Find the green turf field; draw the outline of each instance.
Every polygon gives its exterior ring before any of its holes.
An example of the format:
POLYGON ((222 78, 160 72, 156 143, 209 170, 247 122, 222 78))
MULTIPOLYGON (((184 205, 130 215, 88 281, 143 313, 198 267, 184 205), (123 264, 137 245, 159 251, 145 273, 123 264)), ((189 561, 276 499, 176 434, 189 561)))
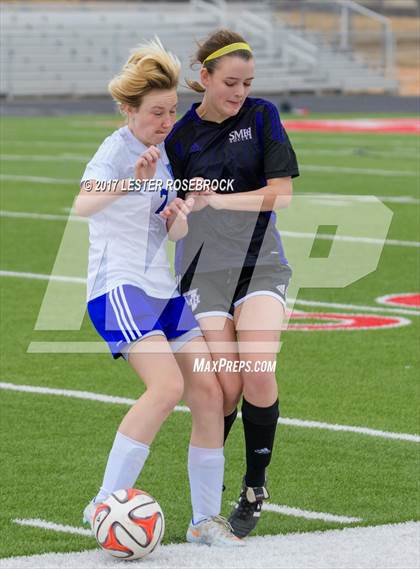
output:
MULTIPOLYGON (((297 193, 377 195, 388 199, 384 203, 393 213, 392 223, 376 271, 344 288, 308 288, 299 292, 299 299, 323 304, 297 305, 298 310, 321 313, 360 313, 407 318, 406 325, 387 329, 335 331, 285 331, 278 366, 282 418, 368 428, 388 433, 415 434, 420 432, 418 409, 419 310, 371 312, 359 309, 329 307, 327 303, 379 308, 375 298, 390 294, 419 292, 419 243, 419 150, 419 138, 410 135, 290 133, 303 172, 293 187, 297 193)), ((114 362, 108 354, 28 354, 30 342, 84 342, 98 339, 86 317, 80 331, 34 330, 48 282, 33 277, 52 272, 83 167, 106 135, 116 127, 118 120, 111 116, 56 118, 10 118, 2 120, 1 270, 33 274, 1 277, 1 318, 2 322, 1 383, 80 391, 136 398, 143 389, 124 361, 114 362), (57 218, 30 216, 12 217, 10 212, 50 214, 57 218)), ((74 551, 96 547, 92 538, 15 524, 14 519, 34 519, 80 527, 82 510, 100 484, 106 459, 118 425, 128 406, 47 394, 20 392, 1 388, 1 468, 2 490, 0 557, 74 551)), ((361 519, 355 525, 371 525, 418 519, 418 444, 413 440, 291 424, 280 424, 269 479, 272 504, 361 519)), ((153 494, 161 504, 168 522, 164 543, 183 542, 190 514, 186 464, 190 414, 174 412, 158 435, 138 486, 153 494)), ((239 490, 244 466, 241 422, 237 422, 228 441, 223 514, 227 514, 239 490)), ((262 535, 335 528, 350 524, 265 512, 256 532, 262 535)), ((311 254, 326 257, 331 241, 319 241, 311 254)), ((313 315, 307 322, 323 321, 313 315)), ((83 290, 83 285, 74 283, 75 290, 83 290)))

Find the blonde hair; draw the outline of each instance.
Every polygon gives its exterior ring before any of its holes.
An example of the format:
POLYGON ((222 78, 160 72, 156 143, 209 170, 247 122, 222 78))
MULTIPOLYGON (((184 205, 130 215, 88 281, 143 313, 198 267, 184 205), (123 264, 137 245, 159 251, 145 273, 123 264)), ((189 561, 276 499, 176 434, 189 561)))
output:
MULTIPOLYGON (((203 43, 196 42, 198 47, 197 51, 192 61, 191 67, 199 62, 211 75, 213 73, 222 57, 238 56, 247 61, 253 58, 252 52, 245 50, 238 50, 229 54, 221 56, 207 62, 204 62, 208 56, 218 50, 233 43, 245 42, 244 38, 239 34, 229 29, 219 29, 209 35, 203 43)), ((204 93, 205 89, 198 81, 186 80, 186 82, 189 88, 199 93, 204 93)))
POLYGON ((108 89, 112 97, 120 107, 127 105, 137 108, 141 103, 144 96, 153 89, 164 90, 177 88, 181 65, 179 59, 173 54, 165 49, 156 35, 155 39, 139 45, 133 52, 123 67, 121 72, 110 81, 108 89))

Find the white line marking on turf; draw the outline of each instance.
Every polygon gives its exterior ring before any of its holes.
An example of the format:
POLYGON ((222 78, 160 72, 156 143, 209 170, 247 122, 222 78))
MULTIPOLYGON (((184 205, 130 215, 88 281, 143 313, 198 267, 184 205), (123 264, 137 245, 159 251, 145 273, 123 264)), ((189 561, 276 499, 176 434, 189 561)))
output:
POLYGON ((89 219, 76 216, 67 215, 61 214, 51 214, 28 212, 11 211, 5 210, 0 210, 0 217, 8 218, 25 219, 30 219, 50 221, 74 221, 87 223, 89 219))
MULTIPOLYGON (((281 235, 286 237, 310 239, 315 240, 315 238, 324 240, 381 245, 408 247, 420 248, 420 242, 414 241, 404 241, 388 239, 385 240, 365 237, 347 236, 334 235, 305 232, 299 232, 282 230, 281 235)), ((37 219, 47 221, 76 221, 85 223, 89 220, 76 216, 70 216, 50 214, 46 214, 31 212, 21 212, 4 210, 0 210, 0 217, 22 219, 37 219)))
MULTIPOLYGON (((420 311, 402 308, 378 307, 365 306, 361 305, 347 304, 332 303, 316 301, 289 299, 289 303, 307 306, 316 306, 330 308, 336 308, 344 310, 359 310, 383 313, 388 313, 405 314, 415 316, 420 315, 420 311)), ((0 270, 0 277, 24 278, 28 279, 45 280, 50 280, 62 282, 72 282, 78 284, 86 284, 86 279, 79 277, 72 277, 56 275, 41 274, 11 271, 0 270)))
MULTIPOLYGON (((385 324, 379 324, 375 326, 371 325, 356 325, 358 318, 367 316, 363 314, 358 314, 350 313, 345 315, 346 319, 341 315, 335 317, 326 313, 317 331, 321 331, 330 332, 334 331, 339 332, 354 332, 364 330, 380 330, 396 328, 411 325, 412 321, 401 316, 396 317, 394 316, 391 320, 393 321, 385 324), (331 325, 331 328, 325 329, 327 325, 331 325)), ((301 317, 305 320, 306 318, 318 320, 319 319, 303 311, 300 311, 295 313, 296 318, 292 319, 292 324, 290 328, 286 330, 308 332, 312 331, 308 324, 302 323, 304 324, 299 325, 299 321, 295 326, 294 321, 301 317)), ((208 347, 212 347, 210 343, 208 347)))
MULTIPOLYGON (((340 207, 347 207, 352 205, 352 202, 348 200, 340 200, 326 199, 322 199, 322 202, 321 202, 323 206, 340 207)), ((312 198, 311 197, 310 202, 319 205, 321 201, 317 198, 312 198)))
MULTIPOLYGON (((113 396, 85 391, 69 390, 23 385, 0 382, 0 389, 47 395, 55 395, 87 400, 95 401, 112 404, 132 405, 137 401, 134 399, 126 398, 117 396, 113 396)), ((185 406, 177 406, 174 410, 182 412, 189 412, 189 408, 185 406)))
POLYGON ((306 232, 298 232, 282 230, 281 235, 286 237, 310 239, 314 240, 315 238, 325 240, 347 242, 381 245, 399 246, 406 247, 411 247, 420 248, 420 242, 414 241, 404 241, 388 239, 385 240, 365 237, 343 236, 338 235, 318 234, 306 232))
POLYGON ((396 307, 395 308, 385 307, 387 308, 350 304, 332 303, 319 301, 299 300, 289 298, 287 303, 293 304, 293 303, 304 306, 316 306, 328 308, 333 308, 347 310, 367 311, 371 312, 384 313, 384 308, 388 313, 406 314, 412 316, 420 316, 420 311, 413 309, 400 308, 396 307))
POLYGON ((7 181, 18 181, 35 183, 54 184, 68 184, 77 185, 78 181, 75 179, 53 178, 51 177, 29 176, 15 175, 9 174, 0 174, 0 180, 7 181))
POLYGON ((293 134, 293 142, 304 145, 311 145, 320 146, 320 134, 322 138, 322 147, 331 143, 336 147, 339 146, 346 146, 350 145, 353 150, 357 142, 362 148, 371 149, 375 149, 379 143, 382 147, 391 150, 403 150, 407 148, 410 151, 415 151, 419 146, 419 137, 415 136, 411 137, 407 135, 400 135, 404 140, 403 142, 390 138, 388 134, 380 133, 365 133, 358 135, 354 132, 344 132, 340 133, 340 137, 333 136, 333 133, 305 132, 304 136, 300 136, 301 131, 295 131, 293 134), (370 139, 373 143, 373 145, 368 144, 369 139, 365 138, 374 135, 370 139))
POLYGON ((362 195, 335 194, 329 193, 324 193, 307 192, 295 194, 300 196, 307 195, 321 200, 325 199, 341 201, 342 200, 348 200, 352 202, 356 201, 367 202, 373 202, 377 199, 383 202, 395 203, 404 204, 413 204, 417 205, 420 204, 420 199, 410 196, 384 196, 362 195))
MULTIPOLYGON (((264 511, 268 511, 273 513, 277 513, 282 515, 301 518, 346 524, 349 523, 359 523, 363 521, 362 518, 343 516, 320 512, 310 511, 292 507, 264 502, 262 507, 264 511)), ((231 502, 231 505, 235 505, 235 502, 231 502)))
POLYGON ((12 271, 8 271, 0 270, 0 276, 5 277, 25 278, 29 279, 54 281, 65 282, 80 284, 86 284, 86 278, 55 275, 40 274, 30 273, 25 273, 12 271))
MULTIPOLYGON (((224 548, 200 546, 186 543, 162 545, 148 557, 137 561, 130 561, 130 568, 141 569, 172 569, 176 567, 186 569, 287 569, 414 569, 418 569, 420 562, 419 547, 420 523, 406 522, 406 523, 385 525, 373 527, 355 527, 332 530, 271 536, 250 537, 246 539, 246 548, 224 548)), ((119 562, 98 549, 85 551, 66 553, 49 553, 41 555, 14 557, 0 560, 0 569, 69 569, 82 568, 109 569, 116 566, 119 562)))
POLYGON ((1 161, 21 161, 26 162, 30 161, 37 162, 66 162, 73 161, 81 163, 87 163, 91 157, 87 156, 80 156, 71 154, 51 155, 30 155, 8 154, 1 154, 1 161))
POLYGON ((299 169, 303 171, 313 172, 332 173, 359 174, 379 176, 390 177, 418 177, 419 173, 414 171, 396 170, 392 170, 369 168, 338 167, 328 166, 307 164, 305 165, 300 165, 299 169))
MULTIPOLYGON (((333 431, 337 431, 348 432, 382 438, 412 442, 420 442, 420 436, 415 434, 408 434, 383 431, 369 428, 335 424, 282 417, 280 417, 278 423, 283 425, 308 428, 315 428, 333 431)), ((79 399, 83 399, 102 402, 105 403, 133 405, 137 400, 83 391, 58 389, 9 383, 5 382, 0 382, 0 389, 7 390, 39 394, 64 396, 79 399)), ((174 411, 189 412, 189 408, 185 406, 177 406, 174 411)), ((241 413, 238 413, 238 417, 241 417, 241 413)))
POLYGON ((36 527, 48 530, 72 534, 82 535, 84 536, 93 537, 92 533, 90 529, 82 528, 66 525, 58 524, 39 519, 14 519, 12 522, 22 526, 36 527))
POLYGON ((55 148, 60 147, 68 148, 69 147, 80 147, 93 149, 98 148, 98 143, 94 142, 70 141, 44 141, 40 140, 34 141, 10 140, 3 140, 3 147, 7 147, 7 145, 21 146, 40 147, 46 146, 55 148))
MULTIPOLYGON (((394 152, 380 152, 376 151, 359 154, 355 153, 353 149, 332 150, 332 149, 306 149, 299 147, 299 155, 320 156, 350 156, 355 159, 374 159, 380 157, 394 157, 400 155, 407 160, 418 160, 418 153, 413 152, 408 154, 406 152, 402 153, 394 152)), ((2 154, 1 159, 4 161, 21 161, 48 162, 65 161, 88 162, 91 156, 77 155, 69 153, 65 154, 50 155, 46 154, 31 155, 21 154, 2 154)))
MULTIPOLYGON (((335 515, 333 514, 310 511, 276 504, 264 503, 263 507, 264 511, 275 513, 282 515, 307 519, 343 524, 364 522, 362 518, 335 515)), ((86 528, 60 524, 39 519, 13 519, 13 523, 23 526, 35 527, 48 530, 65 533, 82 535, 84 536, 93 537, 91 530, 86 528)), ((231 502, 231 505, 235 505, 235 502, 231 502)))
MULTIPOLYGON (((372 169, 354 168, 336 167, 312 165, 300 166, 301 171, 329 173, 363 174, 368 175, 395 177, 418 177, 418 173, 410 171, 372 169)), ((61 184, 78 184, 78 179, 69 179, 46 177, 17 175, 11 174, 0 174, 0 180, 9 181, 18 181, 34 183, 61 184)))
POLYGON ((420 435, 390 432, 361 427, 333 424, 321 422, 296 419, 287 418, 283 418, 280 418, 278 422, 284 425, 302 427, 324 429, 334 431, 348 432, 389 439, 420 443, 420 435))
POLYGON ((309 148, 305 148, 304 145, 299 145, 298 154, 299 156, 303 155, 324 156, 350 156, 354 159, 374 159, 384 157, 388 157, 393 158, 398 157, 402 157, 406 160, 418 160, 418 153, 414 152, 403 152, 395 150, 393 151, 383 151, 366 148, 357 149, 359 148, 338 149, 326 148, 321 149, 309 148))
MULTIPOLYGON (((375 301, 380 304, 384 304, 388 306, 398 306, 399 303, 393 303, 391 299, 398 298, 407 298, 407 299, 418 296, 420 294, 417 292, 405 292, 401 293, 394 293, 381 296, 376 298, 375 301)), ((411 305, 402 303, 402 307, 403 306, 407 307, 411 305)), ((419 305, 412 304, 413 308, 415 308, 419 305)), ((411 308, 408 310, 412 310, 411 308)))

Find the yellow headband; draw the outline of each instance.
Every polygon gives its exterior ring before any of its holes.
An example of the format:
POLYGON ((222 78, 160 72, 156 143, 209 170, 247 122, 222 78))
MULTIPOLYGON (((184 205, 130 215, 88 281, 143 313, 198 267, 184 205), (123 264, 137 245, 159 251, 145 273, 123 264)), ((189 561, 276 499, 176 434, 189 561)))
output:
POLYGON ((246 50, 252 52, 251 48, 247 43, 243 42, 237 42, 226 46, 217 50, 211 54, 204 60, 203 65, 209 61, 230 53, 240 50, 246 50))

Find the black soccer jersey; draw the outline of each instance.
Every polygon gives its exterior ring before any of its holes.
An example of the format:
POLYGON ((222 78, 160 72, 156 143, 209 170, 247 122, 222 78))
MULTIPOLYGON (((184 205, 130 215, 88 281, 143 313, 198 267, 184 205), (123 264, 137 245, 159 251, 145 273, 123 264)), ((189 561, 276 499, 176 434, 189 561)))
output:
MULTIPOLYGON (((196 112, 199 103, 193 104, 190 110, 175 125, 165 142, 166 150, 176 179, 186 180, 197 177, 213 180, 232 180, 233 192, 246 192, 256 190, 266 185, 267 179, 299 175, 296 157, 275 105, 263 99, 247 98, 238 114, 219 123, 203 120, 196 112)), ((287 264, 280 237, 275 225, 275 212, 245 212, 207 207, 200 211, 190 214, 188 219, 189 229, 188 235, 181 241, 177 243, 175 267, 177 274, 184 274, 196 268, 200 272, 255 265, 257 260, 259 264, 287 264)), ((185 196, 181 190, 178 195, 185 196)))

